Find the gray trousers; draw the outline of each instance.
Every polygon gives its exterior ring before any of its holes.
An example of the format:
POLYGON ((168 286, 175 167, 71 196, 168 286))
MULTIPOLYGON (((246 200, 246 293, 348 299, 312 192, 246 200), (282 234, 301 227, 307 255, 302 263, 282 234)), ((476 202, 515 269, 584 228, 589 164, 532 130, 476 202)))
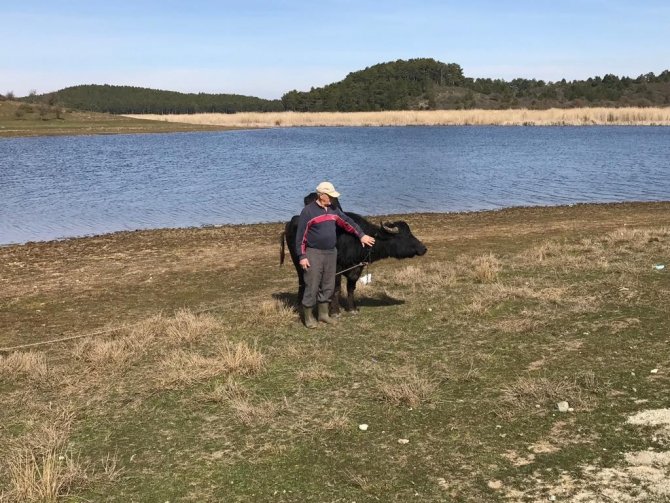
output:
POLYGON ((314 306, 316 302, 321 303, 331 302, 330 301, 334 291, 337 257, 337 249, 327 250, 323 250, 312 248, 306 248, 306 256, 311 266, 304 273, 305 289, 302 301, 302 305, 308 307, 314 306))

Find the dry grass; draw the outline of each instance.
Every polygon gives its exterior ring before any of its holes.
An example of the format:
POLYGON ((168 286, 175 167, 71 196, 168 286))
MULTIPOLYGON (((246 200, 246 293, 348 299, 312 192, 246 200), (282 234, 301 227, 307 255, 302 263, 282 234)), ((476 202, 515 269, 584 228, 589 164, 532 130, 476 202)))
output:
POLYGON ((323 430, 330 431, 345 431, 349 429, 351 425, 351 420, 347 412, 343 412, 341 413, 336 413, 330 418, 324 422, 323 422, 321 426, 323 430))
POLYGON ((228 369, 222 360, 217 356, 209 357, 186 351, 182 349, 177 349, 167 355, 160 366, 160 372, 158 381, 161 386, 169 388, 176 388, 190 385, 196 382, 215 377, 226 373, 228 369))
MULTIPOLYGON (((585 303, 585 299, 576 294, 569 295, 568 289, 562 286, 541 288, 530 282, 521 286, 504 284, 497 282, 478 285, 478 289, 474 291, 471 299, 463 306, 462 311, 467 315, 481 315, 504 302, 514 300, 532 301, 543 306, 557 304, 569 303, 574 306, 576 310, 585 303)), ((540 316, 526 309, 519 314, 524 318, 540 316)), ((541 315, 546 316, 547 312, 541 315)))
POLYGON ((105 477, 105 478, 111 482, 115 482, 120 478, 124 471, 123 469, 119 467, 119 459, 117 453, 112 454, 108 453, 105 457, 102 458, 101 463, 105 477))
POLYGON ((286 324, 294 322, 296 318, 294 307, 279 299, 267 299, 260 302, 257 308, 260 319, 263 323, 271 325, 282 324, 286 324))
POLYGON ((354 485, 356 487, 360 488, 363 492, 368 493, 372 490, 374 486, 368 479, 368 478, 358 473, 356 473, 350 470, 345 470, 345 475, 350 484, 354 485))
POLYGON ((237 397, 230 400, 230 406, 233 411, 235 417, 243 424, 247 426, 260 425, 266 424, 272 420, 278 411, 278 406, 269 400, 265 400, 255 403, 245 398, 237 397))
POLYGON ((536 125, 540 126, 565 125, 670 125, 670 109, 666 108, 589 108, 534 110, 521 109, 499 110, 453 110, 419 111, 353 112, 348 113, 336 112, 285 112, 218 114, 184 114, 176 115, 134 114, 127 117, 176 123, 251 128, 322 126, 411 126, 470 125, 536 125))
POLYGON ((299 370, 296 374, 297 379, 301 382, 318 381, 325 381, 331 379, 333 379, 336 375, 332 372, 322 365, 318 364, 313 364, 304 369, 299 370))
POLYGON ((187 342, 192 342, 200 338, 222 330, 222 325, 215 317, 210 314, 206 313, 197 314, 187 309, 180 309, 175 314, 173 319, 168 320, 165 324, 165 335, 169 341, 179 344, 187 342))
POLYGON ((18 377, 22 377, 35 382, 40 382, 49 377, 49 370, 45 355, 40 352, 13 352, 6 356, 0 355, 0 378, 8 380, 13 380, 18 377))
POLYGON ((249 391, 233 378, 229 378, 226 382, 217 384, 213 390, 205 395, 206 400, 229 405, 235 417, 242 423, 247 426, 266 424, 275 416, 279 408, 276 404, 268 400, 262 400, 256 403, 253 402, 249 391))
POLYGON ((438 383, 434 380, 422 377, 413 371, 407 371, 398 373, 386 379, 378 382, 377 386, 382 398, 394 405, 416 407, 421 404, 429 401, 438 388, 438 383))
POLYGON ((244 342, 239 342, 235 344, 227 342, 224 344, 219 357, 229 372, 241 375, 250 375, 258 373, 263 369, 265 362, 265 357, 255 346, 251 346, 244 342))
POLYGON ((551 258, 561 257, 564 253, 564 247, 554 241, 546 241, 537 246, 523 252, 523 255, 533 262, 544 262, 551 258))
POLYGON ((458 267, 452 264, 444 262, 438 262, 421 266, 409 265, 393 271, 390 276, 390 281, 396 285, 409 288, 413 293, 419 291, 439 291, 452 286, 457 282, 459 271, 458 267))
POLYGON ((546 241, 521 253, 518 258, 527 263, 533 263, 556 266, 564 269, 589 270, 609 270, 615 265, 620 270, 625 271, 627 266, 619 257, 646 251, 652 246, 666 240, 670 234, 670 230, 664 227, 652 230, 622 227, 595 237, 584 238, 574 243, 563 243, 556 241, 546 241))
POLYGON ((30 502, 38 502, 42 503, 55 502, 68 493, 74 485, 79 484, 87 478, 86 471, 81 465, 78 459, 70 452, 56 446, 37 453, 26 448, 13 453, 9 461, 9 474, 11 487, 7 500, 25 503, 30 502))
POLYGON ((95 367, 121 367, 131 362, 136 361, 157 345, 162 347, 166 344, 181 346, 213 334, 224 332, 223 324, 215 317, 207 313, 199 314, 186 309, 181 309, 175 312, 174 316, 169 318, 161 314, 156 315, 128 326, 122 326, 111 331, 114 338, 93 338, 82 340, 74 346, 73 353, 75 357, 95 367))
POLYGON ((69 410, 51 411, 52 418, 44 419, 44 423, 22 438, 13 442, 3 457, 3 464, 8 474, 8 492, 0 497, 10 502, 48 502, 55 502, 68 493, 74 486, 82 484, 88 478, 87 470, 68 446, 69 435, 74 416, 69 410))
POLYGON ((471 264, 471 276, 476 282, 483 283, 489 283, 495 281, 502 268, 501 261, 491 253, 475 258, 471 264))
POLYGON ((207 399, 211 401, 225 403, 237 399, 244 399, 248 398, 249 394, 247 390, 239 382, 232 378, 229 378, 226 382, 217 384, 213 390, 205 395, 207 399))
POLYGON ((572 378, 563 378, 551 379, 543 377, 523 377, 508 386, 502 388, 502 400, 516 409, 530 409, 539 407, 546 408, 554 408, 559 401, 567 401, 571 406, 588 407, 591 401, 586 394, 597 392, 600 388, 593 372, 584 372, 572 378))
POLYGON ((119 367, 124 365, 137 359, 143 352, 144 347, 140 341, 129 337, 108 340, 104 339, 94 339, 84 340, 76 344, 73 350, 73 355, 77 358, 95 367, 101 367, 110 366, 119 367))
POLYGON ((264 356, 260 351, 244 342, 232 343, 225 340, 214 356, 206 356, 182 349, 177 349, 168 354, 159 366, 158 382, 160 386, 170 388, 187 386, 197 382, 227 374, 250 375, 258 372, 264 367, 264 356))

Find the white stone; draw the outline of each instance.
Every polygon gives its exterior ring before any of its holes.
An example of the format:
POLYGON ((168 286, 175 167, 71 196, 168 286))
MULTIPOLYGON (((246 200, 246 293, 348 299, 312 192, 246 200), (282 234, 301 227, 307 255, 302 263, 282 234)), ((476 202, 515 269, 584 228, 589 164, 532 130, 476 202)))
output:
POLYGON ((568 403, 567 401, 557 402, 557 407, 559 412, 568 412, 569 408, 570 408, 568 403))
POLYGON ((359 430, 364 431, 366 431, 368 428, 368 424, 359 424, 359 430))

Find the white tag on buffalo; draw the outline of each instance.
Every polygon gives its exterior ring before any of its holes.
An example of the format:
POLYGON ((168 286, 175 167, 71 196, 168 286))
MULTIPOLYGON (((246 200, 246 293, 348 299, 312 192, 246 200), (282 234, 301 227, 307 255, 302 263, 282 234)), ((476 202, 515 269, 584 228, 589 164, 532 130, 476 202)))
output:
POLYGON ((365 285, 367 285, 371 283, 372 282, 372 278, 371 273, 368 273, 368 274, 361 276, 358 281, 362 284, 365 285))

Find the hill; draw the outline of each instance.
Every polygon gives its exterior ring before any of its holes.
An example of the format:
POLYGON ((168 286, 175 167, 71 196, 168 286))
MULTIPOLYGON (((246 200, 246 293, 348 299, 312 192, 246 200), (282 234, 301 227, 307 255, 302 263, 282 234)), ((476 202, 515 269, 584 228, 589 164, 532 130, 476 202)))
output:
POLYGON ((428 58, 422 58, 383 63, 347 75, 344 80, 319 88, 312 88, 309 92, 290 91, 281 98, 285 110, 314 112, 321 111, 439 110, 460 109, 498 109, 521 108, 538 109, 601 106, 609 107, 634 106, 641 107, 670 105, 670 71, 666 70, 657 76, 653 72, 635 78, 621 77, 610 74, 581 81, 546 82, 542 80, 518 78, 508 82, 501 79, 477 78, 465 77, 460 66, 454 63, 447 64, 428 58))
POLYGON ((185 93, 128 86, 98 85, 80 85, 41 95, 32 94, 21 101, 31 103, 38 103, 91 111, 118 114, 186 114, 289 111, 310 112, 352 112, 398 110, 533 109, 598 107, 670 107, 670 70, 664 70, 658 75, 648 73, 634 78, 609 74, 581 80, 548 82, 542 80, 518 78, 510 80, 465 77, 459 64, 440 62, 429 57, 381 63, 349 74, 341 81, 304 92, 295 90, 285 93, 280 100, 268 100, 250 96, 230 94, 185 93))
POLYGON ((231 94, 184 93, 128 86, 100 85, 80 85, 41 95, 33 95, 23 99, 29 102, 40 102, 83 110, 120 114, 152 113, 157 114, 192 113, 231 113, 249 111, 263 112, 284 110, 279 100, 267 100, 255 97, 231 94))

